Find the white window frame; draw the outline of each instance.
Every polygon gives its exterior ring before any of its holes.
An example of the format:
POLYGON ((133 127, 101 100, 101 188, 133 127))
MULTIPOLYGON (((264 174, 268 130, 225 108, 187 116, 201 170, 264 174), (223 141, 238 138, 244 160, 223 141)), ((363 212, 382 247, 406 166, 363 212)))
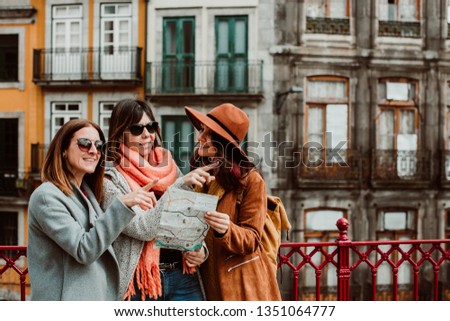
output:
POLYGON ((106 105, 113 105, 113 107, 116 105, 117 101, 100 101, 98 105, 98 123, 104 134, 106 139, 108 139, 109 131, 109 125, 105 125, 105 120, 111 118, 112 110, 106 109, 105 108, 106 105))
POLYGON ((60 127, 56 125, 56 118, 63 118, 65 123, 74 118, 78 119, 82 118, 82 101, 53 101, 51 104, 51 138, 52 140, 56 133, 60 128, 60 127), (78 111, 76 112, 68 109, 68 105, 74 105, 78 105, 78 111), (66 107, 65 110, 56 110, 55 107, 57 105, 62 105, 63 103, 66 107))
MULTIPOLYGON (((336 147, 340 143, 341 137, 337 136, 337 140, 333 135, 327 137, 328 131, 334 128, 343 127, 341 126, 336 126, 333 121, 327 119, 328 116, 335 112, 335 109, 341 109, 343 114, 345 106, 346 120, 345 128, 346 136, 346 143, 344 144, 340 154, 340 159, 324 157, 323 160, 328 164, 337 164, 341 159, 345 161, 347 156, 346 151, 350 146, 350 133, 349 129, 350 119, 350 102, 349 79, 344 77, 332 76, 311 76, 306 79, 307 84, 305 108, 306 112, 304 130, 305 144, 309 143, 310 123, 309 125, 310 117, 309 110, 315 108, 320 108, 322 111, 322 142, 318 142, 325 150, 336 147), (337 92, 328 96, 321 95, 317 97, 311 96, 312 92, 308 87, 313 82, 326 84, 335 82, 344 84, 344 90, 340 96, 337 92), (333 107, 333 111, 329 109, 333 107)), ((326 156, 325 154, 319 155, 314 147, 308 151, 310 153, 308 160, 314 162, 312 163, 319 161, 318 157, 322 157, 326 156)), ((339 89, 337 86, 334 90, 339 89)))

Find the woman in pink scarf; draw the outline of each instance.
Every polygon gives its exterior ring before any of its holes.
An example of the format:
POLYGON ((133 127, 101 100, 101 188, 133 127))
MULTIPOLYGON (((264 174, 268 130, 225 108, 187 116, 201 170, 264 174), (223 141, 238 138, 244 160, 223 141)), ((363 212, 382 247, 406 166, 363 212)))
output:
MULTIPOLYGON (((107 160, 112 162, 114 166, 108 166, 105 171, 104 189, 105 193, 103 206, 107 207, 114 198, 144 186, 150 182, 156 182, 152 189, 158 199, 172 185, 187 189, 209 183, 214 178, 204 169, 200 169, 183 177, 169 151, 160 147, 161 143, 160 130, 152 111, 146 103, 138 100, 127 99, 118 102, 112 113, 110 121, 107 160)), ((154 247, 153 240, 156 234, 161 211, 149 210, 145 211, 139 208, 133 208, 137 215, 113 244, 119 263, 121 273, 120 282, 120 296, 126 300, 204 300, 202 284, 196 268, 206 259, 207 253, 206 246, 199 251, 182 252, 177 250, 159 249, 154 247)))

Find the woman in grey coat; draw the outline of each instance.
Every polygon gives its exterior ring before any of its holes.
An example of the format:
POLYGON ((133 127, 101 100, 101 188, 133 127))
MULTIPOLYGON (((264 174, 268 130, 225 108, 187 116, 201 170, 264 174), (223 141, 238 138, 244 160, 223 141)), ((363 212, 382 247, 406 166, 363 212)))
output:
POLYGON ((152 187, 153 183, 113 201, 104 215, 99 205, 103 194, 104 156, 101 151, 104 140, 104 136, 98 125, 87 120, 71 120, 62 126, 50 144, 42 172, 42 184, 32 194, 29 205, 28 252, 28 264, 33 300, 119 300, 119 270, 117 260, 111 244, 135 215, 130 207, 137 205, 147 208, 155 205, 156 201, 154 194, 147 191, 152 187))

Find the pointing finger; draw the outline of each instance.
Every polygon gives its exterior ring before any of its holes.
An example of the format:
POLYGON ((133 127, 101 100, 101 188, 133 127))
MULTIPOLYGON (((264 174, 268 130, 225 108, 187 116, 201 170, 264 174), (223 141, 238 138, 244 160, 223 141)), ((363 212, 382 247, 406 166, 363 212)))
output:
POLYGON ((149 191, 159 180, 159 178, 155 179, 147 184, 148 185, 143 186, 141 189, 145 191, 149 191))

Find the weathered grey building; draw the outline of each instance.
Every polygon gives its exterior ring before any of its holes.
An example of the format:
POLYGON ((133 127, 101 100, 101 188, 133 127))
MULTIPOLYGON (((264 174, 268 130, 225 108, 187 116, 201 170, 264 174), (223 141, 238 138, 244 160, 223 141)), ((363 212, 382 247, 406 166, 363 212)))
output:
MULTIPOLYGON (((278 95, 274 95, 274 133, 278 146, 285 142, 275 153, 275 160, 279 163, 273 169, 272 193, 280 195, 285 202, 293 225, 291 241, 333 241, 336 235, 335 221, 344 216, 350 221, 350 240, 389 240, 450 238, 450 226, 450 30, 449 1, 383 0, 359 1, 353 0, 276 0, 276 45, 270 49, 274 59, 274 88, 278 95), (297 87, 302 87, 303 93, 297 93, 297 87)), ((412 283, 412 268, 400 269, 400 287, 406 299, 412 283)), ((321 275, 325 293, 335 293, 335 270, 328 270, 321 275)), ((352 281, 354 299, 365 299, 366 278, 362 273, 360 278, 352 281)), ((389 288, 391 283, 390 268, 378 272, 378 289, 389 288)), ((439 292, 448 296, 447 274, 442 272, 439 292)), ((431 265, 420 271, 420 278, 426 280, 432 269, 431 265)), ((302 284, 305 294, 310 283, 306 277, 302 284)))

